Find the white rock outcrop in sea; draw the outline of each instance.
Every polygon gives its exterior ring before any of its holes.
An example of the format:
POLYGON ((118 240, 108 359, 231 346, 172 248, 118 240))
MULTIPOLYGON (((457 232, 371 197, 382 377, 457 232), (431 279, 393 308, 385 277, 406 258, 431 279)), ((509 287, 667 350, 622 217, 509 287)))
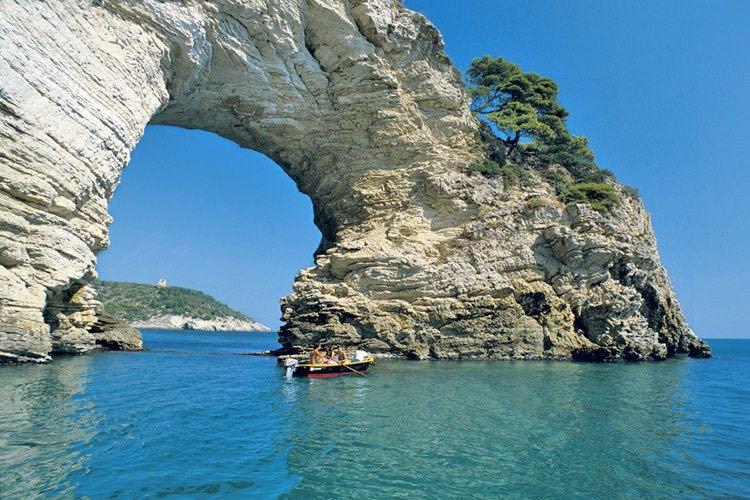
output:
POLYGON ((659 257, 649 217, 640 201, 626 196, 614 215, 602 215, 583 205, 563 206, 541 179, 534 187, 513 190, 499 181, 466 174, 466 167, 484 154, 478 123, 470 112, 459 74, 445 55, 440 34, 424 17, 391 0, 234 0, 165 2, 154 0, 6 0, 0 10, 0 358, 45 360, 56 352, 84 352, 97 346, 115 347, 97 327, 97 303, 89 292, 97 253, 108 245, 109 203, 131 152, 149 122, 211 131, 273 158, 313 201, 316 223, 323 235, 313 268, 302 271, 281 306, 285 325, 279 337, 286 348, 326 340, 399 356, 444 358, 501 358, 660 359, 678 352, 704 356, 709 349, 687 326, 659 257), (537 196, 544 206, 532 209, 526 201, 537 196))
POLYGON ((256 321, 248 321, 233 317, 218 317, 211 319, 203 319, 179 315, 161 315, 144 320, 131 322, 130 325, 135 328, 172 329, 219 331, 258 332, 269 332, 272 330, 265 325, 256 321))

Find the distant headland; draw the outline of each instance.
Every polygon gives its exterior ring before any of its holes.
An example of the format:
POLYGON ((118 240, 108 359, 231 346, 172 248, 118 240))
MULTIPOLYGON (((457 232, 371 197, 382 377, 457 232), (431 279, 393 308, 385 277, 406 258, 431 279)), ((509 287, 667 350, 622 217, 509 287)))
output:
POLYGON ((166 280, 162 279, 155 285, 110 281, 97 281, 94 285, 99 299, 107 312, 122 319, 135 328, 173 329, 220 331, 237 331, 270 332, 270 328, 247 315, 233 309, 205 293, 191 289, 167 285, 166 280))

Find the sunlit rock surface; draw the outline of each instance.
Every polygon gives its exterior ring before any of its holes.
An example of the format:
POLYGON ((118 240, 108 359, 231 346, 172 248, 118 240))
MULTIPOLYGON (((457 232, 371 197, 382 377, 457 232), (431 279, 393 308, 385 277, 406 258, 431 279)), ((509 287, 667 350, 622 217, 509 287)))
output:
POLYGON ((95 276, 95 254, 107 246, 108 204, 131 152, 149 122, 212 131, 275 159, 313 201, 316 222, 323 235, 314 268, 300 272, 292 295, 283 299, 281 342, 286 348, 322 341, 360 346, 377 353, 436 358, 496 358, 661 359, 674 353, 705 354, 707 349, 686 324, 659 258, 649 218, 640 202, 626 197, 614 216, 604 216, 583 205, 564 207, 543 182, 522 190, 506 188, 501 181, 468 176, 465 169, 483 153, 476 120, 470 114, 458 73, 444 54, 441 36, 424 17, 388 0, 239 0, 197 1, 53 0, 3 2, 0 24, 0 358, 43 361, 56 352, 85 352, 96 347, 138 348, 137 342, 106 339, 89 284, 95 276), (532 195, 545 201, 541 208, 526 208, 532 195))
POLYGON ((204 319, 180 315, 160 315, 145 320, 132 322, 131 326, 138 328, 163 329, 199 330, 214 331, 255 332, 271 332, 270 328, 256 321, 252 321, 244 320, 232 317, 219 317, 211 319, 204 319))

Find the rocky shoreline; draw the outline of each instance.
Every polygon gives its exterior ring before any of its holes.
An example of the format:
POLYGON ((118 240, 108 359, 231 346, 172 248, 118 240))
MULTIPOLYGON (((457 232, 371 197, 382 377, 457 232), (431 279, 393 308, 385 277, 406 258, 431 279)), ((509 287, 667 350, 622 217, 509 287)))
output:
POLYGON ((179 315, 163 315, 154 317, 144 320, 131 322, 129 325, 135 328, 158 329, 194 330, 217 331, 226 331, 249 332, 267 333, 272 331, 269 327, 256 321, 247 321, 232 317, 219 317, 208 320, 179 315))

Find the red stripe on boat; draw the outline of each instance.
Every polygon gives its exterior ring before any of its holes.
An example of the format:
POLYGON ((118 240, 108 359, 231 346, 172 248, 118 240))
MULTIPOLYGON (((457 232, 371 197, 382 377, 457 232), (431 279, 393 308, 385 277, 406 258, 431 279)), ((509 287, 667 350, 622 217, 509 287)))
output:
POLYGON ((354 372, 349 371, 347 372, 328 373, 314 374, 309 374, 305 375, 305 377, 310 378, 329 378, 341 375, 347 375, 354 374, 354 372))

